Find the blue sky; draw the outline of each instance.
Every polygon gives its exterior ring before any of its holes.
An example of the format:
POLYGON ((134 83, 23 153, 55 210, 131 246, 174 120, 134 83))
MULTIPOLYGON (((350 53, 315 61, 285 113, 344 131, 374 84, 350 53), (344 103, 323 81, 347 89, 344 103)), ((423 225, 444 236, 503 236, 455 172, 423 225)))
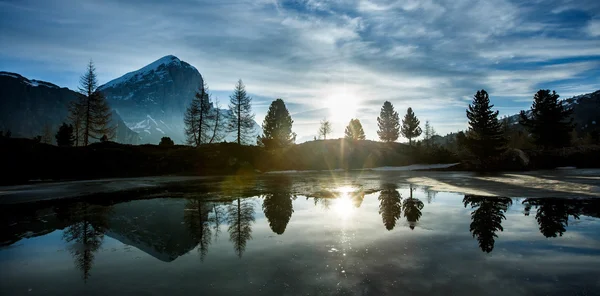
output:
POLYGON ((429 119, 440 135, 466 128, 465 109, 476 90, 485 88, 502 115, 515 113, 530 106, 533 93, 540 88, 555 89, 563 98, 600 89, 600 1, 485 1, 463 0, 446 1, 416 0, 397 1, 385 0, 231 0, 209 1, 176 0, 168 1, 142 0, 123 1, 115 0, 80 0, 12 1, 0 0, 0 70, 16 72, 29 78, 49 81, 59 85, 74 88, 90 57, 95 61, 101 84, 171 53, 196 67, 224 105, 237 79, 242 78, 255 101, 256 120, 261 123, 269 102, 279 97, 285 100, 295 121, 294 128, 301 141, 312 139, 322 118, 326 117, 334 122, 334 136, 341 136, 350 118, 360 118, 369 139, 376 139, 376 119, 383 101, 390 100, 402 115, 410 105, 423 123, 429 119))

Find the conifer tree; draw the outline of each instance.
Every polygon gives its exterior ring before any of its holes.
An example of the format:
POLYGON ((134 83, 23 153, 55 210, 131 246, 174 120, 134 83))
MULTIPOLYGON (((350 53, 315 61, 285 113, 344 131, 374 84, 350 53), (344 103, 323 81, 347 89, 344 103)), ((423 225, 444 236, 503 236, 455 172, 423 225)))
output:
POLYGON ((476 158, 481 161, 484 166, 491 157, 497 156, 503 152, 505 148, 505 141, 503 135, 502 125, 498 119, 498 111, 492 111, 493 105, 490 104, 488 93, 483 89, 475 94, 472 104, 469 105, 466 112, 469 123, 469 128, 467 134, 467 147, 476 158))
POLYGON ((424 142, 427 147, 431 147, 433 143, 433 138, 436 134, 435 130, 433 128, 428 120, 426 120, 425 127, 425 129, 424 142))
POLYGON ((212 105, 208 91, 208 86, 204 81, 196 93, 194 97, 184 113, 184 119, 186 140, 187 144, 197 146, 204 143, 208 143, 211 138, 210 133, 213 129, 209 123, 210 120, 214 120, 215 115, 211 113, 212 105))
POLYGON ((412 139, 416 138, 420 136, 422 132, 421 128, 419 127, 420 123, 419 119, 415 115, 411 107, 409 107, 405 116, 402 121, 402 125, 400 131, 403 136, 409 140, 409 146, 412 146, 412 139))
POLYGON ((531 111, 529 116, 522 110, 520 114, 520 124, 526 127, 531 134, 536 145, 543 147, 560 147, 569 146, 571 138, 570 133, 573 129, 573 119, 571 118, 572 110, 566 108, 563 104, 563 102, 558 100, 559 96, 555 91, 545 90, 539 90, 534 96, 534 101, 531 107, 531 111))
POLYGON ((69 124, 67 124, 63 122, 55 136, 56 142, 58 146, 63 147, 69 147, 73 146, 75 139, 74 141, 73 130, 73 126, 69 124))
POLYGON ((230 101, 229 108, 230 112, 229 125, 229 131, 236 133, 236 139, 238 144, 247 143, 249 138, 249 134, 253 132, 254 118, 254 113, 252 112, 251 105, 252 99, 247 94, 241 78, 236 85, 233 93, 230 97, 230 101))
POLYGON ((292 127, 293 121, 287 109, 283 100, 279 98, 272 102, 266 115, 262 125, 263 135, 258 137, 258 145, 263 146, 270 149, 275 148, 280 148, 288 146, 295 142, 296 134, 292 132, 292 127))
POLYGON ((398 113, 394 109, 393 105, 389 101, 385 101, 380 111, 380 115, 377 119, 379 129, 377 133, 380 139, 385 142, 393 142, 397 140, 399 136, 400 132, 400 123, 398 113))
POLYGON ((358 119, 351 119, 348 125, 345 130, 345 137, 346 139, 355 140, 364 140, 366 139, 362 125, 358 119))
POLYGON ((98 89, 98 84, 94 64, 90 61, 86 71, 80 79, 80 83, 79 90, 80 94, 78 100, 70 106, 70 114, 69 118, 73 119, 74 127, 80 123, 81 127, 75 129, 82 129, 76 132, 77 137, 81 132, 83 146, 87 146, 92 139, 98 140, 105 135, 110 139, 114 136, 115 127, 109 125, 111 120, 112 113, 107 101, 103 94, 98 89))
POLYGON ((327 139, 327 135, 331 133, 332 131, 332 127, 330 121, 326 120, 328 119, 323 119, 320 123, 320 127, 318 132, 319 136, 320 139, 321 135, 325 141, 327 139))

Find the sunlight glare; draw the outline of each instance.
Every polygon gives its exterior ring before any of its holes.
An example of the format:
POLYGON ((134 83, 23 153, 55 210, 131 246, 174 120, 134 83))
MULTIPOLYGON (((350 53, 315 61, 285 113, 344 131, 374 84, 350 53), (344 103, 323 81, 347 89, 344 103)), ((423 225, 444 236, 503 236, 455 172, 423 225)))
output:
POLYGON ((332 201, 332 208, 336 214, 344 220, 352 216, 355 210, 356 209, 350 196, 351 191, 352 192, 356 190, 352 187, 346 186, 342 186, 344 187, 340 187, 335 191, 340 192, 340 196, 332 201))
POLYGON ((346 90, 346 88, 343 88, 332 91, 330 95, 326 97, 325 101, 325 105, 329 110, 329 117, 331 121, 338 122, 343 122, 348 121, 355 116, 358 108, 358 97, 352 92, 346 90))

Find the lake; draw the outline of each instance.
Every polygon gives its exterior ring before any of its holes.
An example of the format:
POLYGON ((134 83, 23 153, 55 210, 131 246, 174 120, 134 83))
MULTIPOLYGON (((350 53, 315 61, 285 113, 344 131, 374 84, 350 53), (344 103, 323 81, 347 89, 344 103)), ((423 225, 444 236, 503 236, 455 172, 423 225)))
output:
MULTIPOLYGON (((393 173, 338 178, 325 174, 298 176, 275 175, 258 179, 234 178, 206 179, 182 182, 152 191, 118 192, 96 195, 83 199, 50 200, 34 203, 1 205, 2 225, 0 256, 0 291, 2 295, 393 295, 600 295, 600 198, 583 194, 568 194, 553 187, 523 190, 525 196, 497 197, 435 190, 430 177, 410 176, 423 183, 411 183, 393 173), (560 197, 539 196, 550 188, 560 197)), ((478 183, 466 191, 473 192, 478 185, 483 192, 487 187, 478 183)), ((585 190, 592 182, 583 183, 573 189, 585 190)))

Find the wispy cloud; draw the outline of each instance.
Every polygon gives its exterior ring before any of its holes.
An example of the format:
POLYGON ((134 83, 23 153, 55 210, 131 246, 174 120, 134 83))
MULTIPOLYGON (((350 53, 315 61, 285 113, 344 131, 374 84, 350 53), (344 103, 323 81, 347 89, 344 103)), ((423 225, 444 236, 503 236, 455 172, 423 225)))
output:
POLYGON ((410 105, 423 120, 429 119, 441 134, 466 127, 464 109, 476 89, 489 89, 494 104, 510 111, 530 107, 528 100, 538 88, 553 88, 563 95, 594 91, 599 84, 600 40, 599 20, 600 5, 593 1, 535 1, 530 3, 504 0, 487 1, 465 0, 448 1, 336 0, 252 0, 196 1, 187 0, 161 1, 94 1, 90 0, 0 1, 0 68, 74 88, 87 60, 95 59, 102 83, 143 66, 164 55, 173 54, 197 67, 219 97, 224 100, 238 78, 243 78, 257 105, 257 121, 261 122, 269 102, 278 97, 284 98, 295 118, 295 130, 301 139, 313 138, 322 117, 334 118, 334 136, 340 136, 350 118, 360 118, 369 139, 376 139, 376 118, 384 100, 390 100, 401 114, 410 105), (353 104, 352 112, 342 112, 336 109, 337 102, 353 104))

